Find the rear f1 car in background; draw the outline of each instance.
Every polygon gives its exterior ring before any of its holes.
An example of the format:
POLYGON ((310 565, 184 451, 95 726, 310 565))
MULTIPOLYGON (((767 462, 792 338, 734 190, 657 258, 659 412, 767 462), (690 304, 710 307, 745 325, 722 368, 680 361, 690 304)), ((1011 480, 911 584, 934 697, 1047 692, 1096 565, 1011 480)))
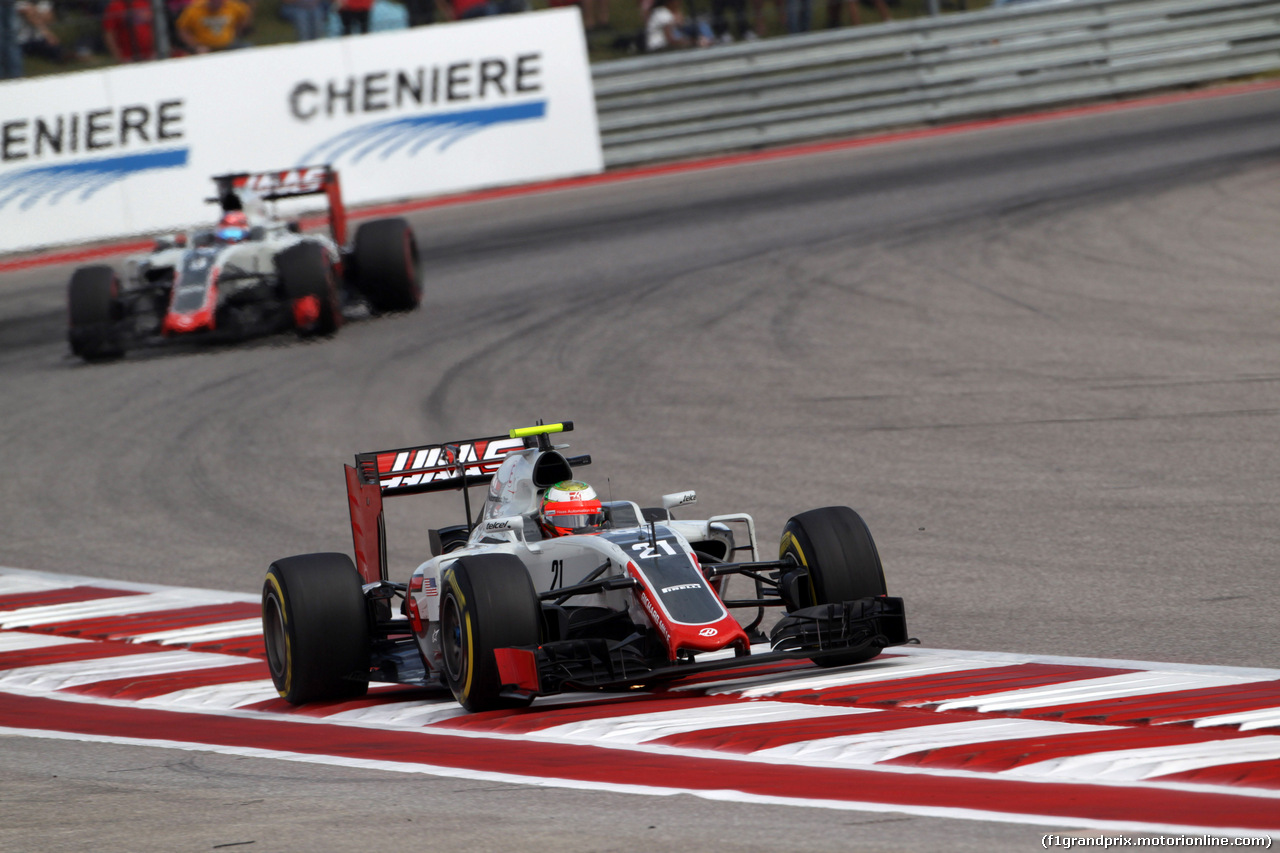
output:
POLYGON ((361 302, 374 313, 411 310, 419 304, 418 251, 411 227, 401 218, 377 219, 358 225, 353 242, 347 246, 347 218, 337 173, 326 166, 277 171, 216 176, 217 196, 207 201, 220 203, 223 213, 219 226, 160 238, 151 253, 127 259, 123 281, 112 267, 98 264, 75 269, 69 284, 69 343, 73 354, 89 361, 117 358, 138 344, 198 336, 236 338, 294 329, 301 336, 330 335, 341 325, 345 311, 361 302), (298 222, 276 217, 275 201, 324 194, 328 201, 330 233, 302 233, 298 222))
POLYGON ((662 507, 643 508, 627 500, 600 502, 596 529, 552 536, 541 515, 543 492, 571 478, 574 467, 590 464, 589 456, 565 457, 547 436, 573 427, 568 423, 513 430, 506 436, 358 454, 346 474, 355 555, 318 553, 279 559, 270 566, 263 587, 264 638, 271 675, 280 695, 292 704, 363 696, 371 681, 447 687, 471 711, 528 705, 535 697, 582 689, 626 690, 696 674, 802 657, 826 667, 861 663, 908 639, 903 601, 888 596, 877 550, 862 517, 847 507, 827 507, 797 514, 785 524, 778 560, 759 560, 753 518, 741 513, 691 521, 673 518, 670 510, 696 502, 694 491, 665 495, 662 507), (388 580, 383 498, 460 488, 468 522, 430 531, 433 556, 418 566, 404 584, 388 580), (768 635, 771 651, 752 652, 766 606, 787 610, 768 635), (725 581, 734 574, 754 580, 755 598, 725 599, 725 581), (473 522, 468 488, 487 484, 489 494, 473 522), (728 608, 754 608, 755 620, 743 627, 728 608), (745 550, 750 561, 734 561, 745 550))

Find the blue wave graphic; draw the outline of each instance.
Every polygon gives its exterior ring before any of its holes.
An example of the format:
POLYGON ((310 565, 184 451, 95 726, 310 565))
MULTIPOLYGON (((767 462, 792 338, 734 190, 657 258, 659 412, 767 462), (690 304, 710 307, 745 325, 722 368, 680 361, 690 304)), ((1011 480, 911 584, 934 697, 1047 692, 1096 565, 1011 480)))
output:
POLYGON ((20 199, 19 210, 26 210, 47 197, 49 204, 58 204, 67 193, 79 190, 79 201, 86 200, 102 189, 137 173, 151 170, 185 167, 188 160, 189 148, 152 151, 98 160, 90 160, 19 170, 0 177, 0 209, 5 208, 9 203, 20 199))
POLYGON ((441 152, 462 139, 495 125, 544 118, 546 114, 546 100, 535 102, 445 113, 409 116, 365 125, 342 132, 307 152, 298 162, 299 166, 315 162, 336 162, 343 157, 349 157, 351 163, 357 163, 375 152, 383 160, 402 150, 412 157, 425 147, 438 142, 441 152))

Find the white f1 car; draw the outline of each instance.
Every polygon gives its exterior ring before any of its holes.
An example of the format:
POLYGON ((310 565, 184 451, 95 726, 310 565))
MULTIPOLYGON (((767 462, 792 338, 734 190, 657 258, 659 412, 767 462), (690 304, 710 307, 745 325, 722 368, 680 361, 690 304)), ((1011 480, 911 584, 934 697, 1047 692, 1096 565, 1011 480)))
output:
POLYGON ((797 514, 784 526, 778 559, 760 561, 753 518, 742 513, 697 520, 676 519, 670 512, 695 503, 692 490, 665 496, 662 507, 643 508, 627 500, 601 502, 592 526, 561 535, 546 520, 543 494, 571 480, 574 467, 590 464, 589 456, 565 457, 547 436, 573 427, 567 422, 513 430, 507 435, 361 454, 346 472, 355 554, 319 553, 280 559, 270 565, 263 588, 264 637, 271 674, 280 695, 293 704, 362 696, 371 681, 444 686, 471 711, 524 706, 538 696, 583 689, 624 690, 700 673, 801 657, 825 666, 856 664, 873 658, 888 646, 909 642, 902 599, 888 596, 877 550, 862 517, 847 507, 827 507, 797 514), (462 490, 467 522, 430 531, 433 556, 414 570, 406 584, 388 580, 382 499, 450 489, 462 490), (764 607, 786 608, 768 637, 772 651, 752 653, 764 607), (736 573, 754 581, 755 598, 725 599, 725 580, 736 573), (468 487, 487 484, 489 494, 473 520, 468 487), (754 608, 755 620, 743 627, 729 608, 754 608))
POLYGON ((217 197, 206 200, 219 203, 224 213, 216 226, 159 238, 152 253, 127 259, 123 280, 110 265, 96 264, 76 269, 68 287, 70 349, 86 362, 117 358, 136 345, 197 337, 239 338, 293 329, 301 336, 330 335, 340 326, 346 309, 358 301, 375 313, 413 310, 420 301, 417 246, 410 225, 402 218, 377 219, 358 225, 353 242, 347 247, 347 218, 337 173, 327 166, 216 176, 217 197), (330 233, 303 233, 298 222, 277 217, 272 202, 321 194, 328 200, 330 233))

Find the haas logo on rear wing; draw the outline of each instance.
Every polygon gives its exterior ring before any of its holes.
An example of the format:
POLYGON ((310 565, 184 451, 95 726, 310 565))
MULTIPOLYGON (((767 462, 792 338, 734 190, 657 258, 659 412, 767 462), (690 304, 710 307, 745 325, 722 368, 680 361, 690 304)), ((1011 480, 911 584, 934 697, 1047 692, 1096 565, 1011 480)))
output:
MULTIPOLYGON (((354 466, 345 466, 345 470, 357 570, 367 584, 387 579, 385 532, 382 507, 382 497, 448 490, 487 483, 510 454, 528 449, 551 450, 548 435, 573 429, 572 421, 510 430, 507 435, 357 454, 354 466)), ((572 464, 590 464, 589 455, 570 460, 572 464)), ((466 518, 471 516, 467 494, 463 491, 466 518)))
MULTIPOLYGON (((443 490, 487 482, 498 470, 505 458, 512 453, 530 448, 551 449, 548 435, 573 430, 573 421, 513 429, 506 435, 360 454, 356 455, 356 465, 362 482, 366 484, 378 483, 382 495, 405 494, 443 490)), ((590 464, 589 455, 570 460, 572 464, 590 464)))
POLYGON ((218 196, 206 200, 219 203, 224 211, 243 210, 245 198, 270 201, 324 193, 328 200, 330 229, 335 242, 343 246, 347 239, 347 218, 338 173, 327 165, 323 165, 250 173, 239 173, 214 176, 218 196))
POLYGON ((383 495, 403 494, 457 488, 463 485, 464 474, 470 485, 491 478, 508 454, 527 448, 524 439, 501 436, 446 444, 434 445, 357 455, 357 464, 366 482, 377 482, 383 495))
POLYGON ((308 167, 224 176, 230 179, 232 187, 238 191, 248 191, 261 198, 269 199, 316 194, 326 191, 329 182, 337 176, 327 166, 308 167))

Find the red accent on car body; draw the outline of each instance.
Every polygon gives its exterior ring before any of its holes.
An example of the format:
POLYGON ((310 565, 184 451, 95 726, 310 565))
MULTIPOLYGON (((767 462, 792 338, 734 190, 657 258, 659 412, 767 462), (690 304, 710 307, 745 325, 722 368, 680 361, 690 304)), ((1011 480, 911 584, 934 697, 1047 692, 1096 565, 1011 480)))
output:
POLYGON ((217 270, 210 272, 210 279, 206 288, 204 300, 199 308, 190 312, 181 313, 173 311, 173 304, 177 290, 176 285, 171 292, 170 306, 161 324, 161 334, 166 337, 203 331, 216 331, 216 309, 218 300, 217 277, 217 270))
POLYGON ((742 654, 750 650, 750 641, 739 624, 726 609, 722 618, 713 622, 694 624, 676 622, 669 618, 658 596, 634 562, 627 562, 627 573, 640 583, 636 596, 667 645, 669 661, 676 661, 681 651, 700 653, 718 651, 734 645, 742 654))
POLYGON ((430 445, 373 453, 380 487, 384 489, 410 488, 438 481, 454 479, 459 468, 465 466, 467 477, 492 476, 510 453, 524 449, 524 440, 505 437, 491 437, 452 443, 448 445, 430 445), (447 446, 454 447, 452 462, 446 450, 447 446))
POLYGON ((540 693, 540 683, 535 652, 526 649, 506 648, 494 649, 495 658, 499 673, 500 682, 505 686, 513 687, 519 691, 534 695, 540 693))
POLYGON ((293 301, 293 311, 295 327, 304 329, 313 325, 319 320, 321 311, 319 299, 314 295, 306 295, 293 301))
POLYGON ((417 598, 412 595, 406 598, 407 604, 407 610, 409 622, 414 634, 420 636, 425 633, 424 624, 417 602, 417 598))
MULTIPOLYGON (((348 216, 342 198, 339 176, 329 165, 319 166, 307 166, 253 173, 219 176, 231 180, 231 186, 238 191, 249 190, 268 200, 299 197, 324 193, 329 207, 328 220, 333 239, 340 245, 345 245, 348 231, 348 216)), ((323 217, 306 219, 301 223, 303 227, 311 227, 323 223, 323 217)))
MULTIPOLYGON (((424 576, 416 572, 410 579, 405 598, 407 613, 412 630, 416 635, 421 636, 425 634, 424 624, 417 601, 418 595, 424 588, 424 576)), ((434 588, 435 582, 432 578, 432 587, 434 588)))
POLYGON ((383 511, 381 491, 378 483, 362 484, 357 469, 347 464, 345 472, 354 548, 357 570, 365 583, 376 583, 385 579, 382 546, 381 520, 383 511))
POLYGON ((325 183, 325 191, 329 206, 329 221, 332 238, 340 246, 345 245, 347 240, 347 215, 342 196, 338 172, 327 169, 325 183))

